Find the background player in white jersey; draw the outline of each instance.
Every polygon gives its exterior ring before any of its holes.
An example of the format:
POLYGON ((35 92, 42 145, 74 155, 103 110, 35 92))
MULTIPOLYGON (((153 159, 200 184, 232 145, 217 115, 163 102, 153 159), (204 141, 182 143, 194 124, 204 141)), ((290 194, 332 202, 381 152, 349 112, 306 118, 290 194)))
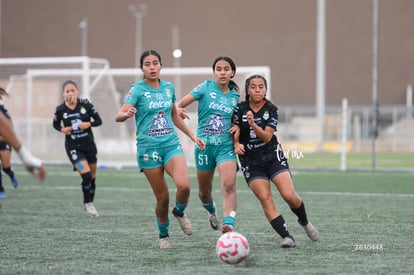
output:
POLYGON ((89 100, 78 98, 79 93, 77 85, 74 81, 68 80, 63 85, 64 102, 56 107, 53 123, 54 128, 65 135, 65 147, 67 155, 72 164, 74 169, 79 173, 82 179, 81 183, 83 195, 84 210, 91 216, 95 217, 99 215, 94 205, 94 201, 96 186, 97 154, 97 150, 92 130, 92 127, 100 126, 102 122, 101 118, 94 106, 89 100))
POLYGON ((213 180, 216 166, 219 172, 221 189, 223 196, 223 222, 222 233, 231 231, 235 225, 235 219, 237 203, 236 185, 237 160, 234 151, 231 129, 231 117, 240 97, 237 84, 232 79, 236 72, 236 66, 233 60, 227 56, 219 56, 214 60, 212 68, 214 76, 214 80, 207 80, 201 83, 176 104, 180 109, 180 117, 189 119, 184 108, 195 101, 198 101, 198 123, 197 136, 204 140, 206 144, 206 150, 201 150, 195 147, 195 155, 199 193, 199 197, 204 207, 208 212, 208 217, 211 227, 215 230, 220 229, 217 213, 216 205, 212 196, 213 180))
POLYGON ((138 166, 145 175, 150 184, 156 199, 156 215, 159 234, 159 245, 161 249, 170 248, 168 208, 169 210, 169 192, 164 173, 171 176, 177 188, 176 192, 175 205, 172 212, 177 219, 184 233, 188 235, 192 235, 192 227, 190 221, 184 211, 187 206, 190 193, 190 182, 187 167, 174 125, 176 126, 195 142, 200 148, 204 148, 204 142, 193 134, 178 115, 175 105, 175 92, 172 83, 159 79, 162 66, 160 54, 153 50, 142 52, 140 59, 140 65, 144 78, 131 86, 124 103, 114 119, 119 123, 135 116, 137 144, 137 158, 138 166))
POLYGON ((246 100, 238 104, 232 120, 239 130, 235 136, 235 151, 239 156, 243 174, 249 187, 253 192, 261 203, 265 216, 275 231, 283 238, 281 242, 281 247, 293 247, 296 245, 294 240, 287 228, 286 224, 282 215, 276 208, 272 197, 270 181, 276 186, 280 194, 289 206, 293 212, 297 215, 299 224, 303 227, 309 238, 314 241, 319 240, 319 232, 308 220, 305 208, 303 201, 295 191, 292 180, 287 159, 275 134, 278 120, 278 108, 265 98, 267 90, 267 80, 262 76, 258 75, 254 75, 246 79, 245 87, 246 91, 246 100))
MULTIPOLYGON (((18 188, 18 181, 13 170, 11 166, 11 152, 12 148, 0 135, 0 167, 9 177, 14 188, 18 188)), ((11 116, 8 110, 7 110, 2 102, 3 97, 9 95, 6 90, 0 87, 0 111, 10 122, 12 124, 11 116)), ((6 193, 3 184, 2 173, 0 170, 0 198, 6 198, 6 193)))

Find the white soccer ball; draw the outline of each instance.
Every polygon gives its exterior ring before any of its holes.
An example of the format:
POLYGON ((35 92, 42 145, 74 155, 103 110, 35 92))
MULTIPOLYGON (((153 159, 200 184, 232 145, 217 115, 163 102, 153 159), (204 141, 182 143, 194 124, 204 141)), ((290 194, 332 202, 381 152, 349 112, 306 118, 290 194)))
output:
POLYGON ((236 264, 244 261, 249 254, 250 250, 249 244, 246 238, 241 234, 237 232, 228 232, 220 236, 216 244, 216 252, 220 260, 228 264, 236 264))

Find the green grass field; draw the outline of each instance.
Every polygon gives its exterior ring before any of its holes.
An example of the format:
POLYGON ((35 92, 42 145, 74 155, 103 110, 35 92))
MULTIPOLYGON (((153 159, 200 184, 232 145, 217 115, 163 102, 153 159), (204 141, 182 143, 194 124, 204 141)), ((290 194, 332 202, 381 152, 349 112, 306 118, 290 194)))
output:
MULTIPOLYGON (((292 167, 307 168, 326 169, 339 169, 341 166, 341 155, 337 153, 304 153, 303 155, 290 153, 289 156, 289 162, 292 167)), ((379 153, 375 155, 375 169, 380 170, 412 170, 414 173, 414 155, 407 153, 379 153)), ((361 170, 372 170, 373 158, 372 154, 362 153, 350 153, 346 155, 346 168, 350 170, 360 169, 361 170)))
MULTIPOLYGON (((273 188, 276 202, 297 242, 297 248, 283 249, 279 247, 280 238, 266 221, 258 201, 246 186, 240 174, 238 180, 238 205, 236 230, 246 236, 251 246, 251 253, 246 261, 238 265, 227 265, 219 261, 215 251, 215 244, 221 232, 211 230, 207 221, 207 216, 198 199, 194 171, 191 171, 192 191, 187 213, 193 224, 193 236, 187 236, 182 233, 176 220, 170 215, 170 235, 174 249, 160 252, 154 212, 155 199, 142 173, 132 169, 103 169, 98 171, 97 190, 95 204, 100 214, 99 218, 90 218, 83 210, 81 200, 80 177, 68 167, 48 167, 48 179, 42 183, 37 182, 20 167, 15 168, 21 184, 18 189, 13 189, 8 179, 4 177, 8 197, 0 201, 0 274, 325 274, 414 274, 414 248, 414 173, 324 172, 292 171, 297 192, 303 197, 311 222, 320 229, 320 241, 311 242, 297 223, 294 215, 273 188)), ((222 198, 216 177, 214 196, 221 214, 222 198)), ((169 180, 173 199, 174 187, 169 180)))

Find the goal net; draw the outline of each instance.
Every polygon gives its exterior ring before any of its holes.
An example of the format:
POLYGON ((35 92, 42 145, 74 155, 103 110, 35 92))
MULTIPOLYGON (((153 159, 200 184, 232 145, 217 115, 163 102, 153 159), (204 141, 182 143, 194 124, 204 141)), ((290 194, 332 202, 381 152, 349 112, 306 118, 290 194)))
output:
MULTIPOLYGON (((0 59, 0 65, 2 69, 0 75, 0 85, 8 91, 10 97, 3 99, 5 106, 11 113, 15 129, 25 145, 48 164, 67 164, 68 160, 64 148, 64 138, 62 134, 54 130, 52 126, 53 116, 56 106, 63 102, 62 84, 69 78, 77 83, 82 97, 90 99, 97 109, 103 121, 102 125, 93 129, 99 155, 98 159, 100 167, 114 167, 136 166, 135 125, 134 120, 130 119, 123 123, 116 123, 114 119, 129 89, 131 84, 142 78, 142 70, 135 68, 110 68, 108 60, 85 57, 63 57, 61 58, 12 58, 0 59)), ((161 78, 174 84, 176 91, 176 99, 180 99, 198 84, 205 80, 213 77, 211 67, 199 67, 195 68, 163 68, 161 72, 161 78)), ((244 82, 247 77, 253 74, 260 74, 266 77, 270 86, 270 67, 238 67, 236 75, 234 79, 241 89, 241 99, 244 100, 244 82)), ((193 142, 177 129, 187 162, 190 167, 194 166, 193 142)), ((195 132, 197 125, 197 102, 187 108, 191 120, 185 120, 188 126, 195 132)), ((19 162, 14 155, 13 160, 19 162)))

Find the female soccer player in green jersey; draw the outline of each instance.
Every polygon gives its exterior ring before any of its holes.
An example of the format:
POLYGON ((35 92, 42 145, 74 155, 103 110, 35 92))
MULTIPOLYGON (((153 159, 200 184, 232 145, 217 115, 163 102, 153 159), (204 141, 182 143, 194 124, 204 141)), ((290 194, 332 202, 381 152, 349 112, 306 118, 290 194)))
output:
POLYGON ((236 66, 233 60, 227 56, 219 56, 214 60, 212 68, 215 80, 207 80, 201 83, 182 99, 177 103, 181 118, 190 118, 185 114, 186 110, 184 108, 195 101, 198 101, 198 123, 197 136, 204 140, 207 149, 201 150, 195 147, 195 155, 199 193, 199 197, 204 207, 208 213, 208 218, 211 226, 215 231, 220 228, 217 215, 216 205, 212 197, 213 177, 217 166, 220 178, 221 190, 224 198, 223 203, 223 222, 222 233, 232 231, 235 224, 235 219, 237 203, 236 185, 237 160, 234 151, 231 129, 231 119, 233 112, 239 101, 239 90, 237 85, 232 79, 236 72, 236 66))
POLYGON ((194 141, 202 150, 205 146, 204 142, 193 134, 179 116, 175 106, 175 98, 174 87, 171 82, 164 81, 159 78, 162 65, 159 53, 153 50, 143 52, 140 58, 140 65, 144 78, 131 86, 124 103, 114 119, 119 123, 135 116, 137 144, 137 160, 139 167, 144 173, 151 186, 156 199, 156 214, 160 240, 159 245, 161 249, 171 248, 168 229, 169 225, 168 211, 169 203, 169 190, 164 176, 164 172, 171 176, 177 188, 175 206, 172 212, 177 219, 184 233, 188 235, 192 235, 192 226, 185 212, 190 194, 190 181, 187 168, 182 149, 174 125, 194 141))

